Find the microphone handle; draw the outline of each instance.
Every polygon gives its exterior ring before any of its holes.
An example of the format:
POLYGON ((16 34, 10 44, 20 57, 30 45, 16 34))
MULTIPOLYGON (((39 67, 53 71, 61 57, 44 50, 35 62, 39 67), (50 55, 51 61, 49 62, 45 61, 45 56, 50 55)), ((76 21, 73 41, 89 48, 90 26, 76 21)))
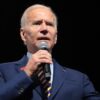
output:
POLYGON ((51 64, 45 63, 43 65, 45 73, 45 76, 47 80, 49 80, 51 76, 50 65, 51 64))

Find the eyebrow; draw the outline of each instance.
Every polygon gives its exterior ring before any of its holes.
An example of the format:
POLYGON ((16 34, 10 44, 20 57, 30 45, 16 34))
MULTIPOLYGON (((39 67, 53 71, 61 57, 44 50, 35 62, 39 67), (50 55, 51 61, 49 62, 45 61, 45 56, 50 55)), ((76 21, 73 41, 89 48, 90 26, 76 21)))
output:
MULTIPOLYGON (((34 19, 33 24, 40 24, 44 21, 42 20, 35 20, 34 19)), ((45 20, 46 24, 52 26, 54 25, 54 22, 49 21, 45 20)))

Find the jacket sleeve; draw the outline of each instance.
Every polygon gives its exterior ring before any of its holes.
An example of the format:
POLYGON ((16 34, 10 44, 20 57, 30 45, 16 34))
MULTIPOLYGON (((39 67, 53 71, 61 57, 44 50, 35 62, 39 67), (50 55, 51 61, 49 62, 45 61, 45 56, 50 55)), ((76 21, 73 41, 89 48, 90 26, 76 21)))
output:
POLYGON ((84 81, 83 84, 84 96, 84 100, 100 100, 100 95, 95 89, 92 83, 89 79, 87 75, 84 75, 83 80, 84 81))
POLYGON ((12 79, 6 82, 5 81, 3 76, 1 72, 0 75, 0 100, 12 100, 22 94, 26 88, 29 88, 27 87, 31 85, 33 81, 32 82, 31 78, 28 77, 25 72, 21 71, 20 73, 16 74, 16 76, 12 79))

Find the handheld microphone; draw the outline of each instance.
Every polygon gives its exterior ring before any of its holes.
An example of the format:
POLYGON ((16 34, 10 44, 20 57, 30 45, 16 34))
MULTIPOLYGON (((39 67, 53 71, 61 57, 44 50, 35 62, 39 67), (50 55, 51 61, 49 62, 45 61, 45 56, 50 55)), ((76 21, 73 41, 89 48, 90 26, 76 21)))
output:
MULTIPOLYGON (((45 72, 45 76, 47 80, 49 80, 51 76, 50 65, 51 64, 45 63, 40 64, 43 65, 45 72)), ((39 43, 38 48, 42 50, 47 50, 48 52, 48 43, 43 41, 39 43)))

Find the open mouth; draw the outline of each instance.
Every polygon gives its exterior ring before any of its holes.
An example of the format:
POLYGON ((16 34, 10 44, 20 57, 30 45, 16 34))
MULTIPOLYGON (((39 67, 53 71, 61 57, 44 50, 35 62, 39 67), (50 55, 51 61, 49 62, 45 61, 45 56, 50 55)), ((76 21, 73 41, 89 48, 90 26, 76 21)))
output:
POLYGON ((50 38, 46 37, 41 37, 37 38, 37 40, 50 40, 50 38))

